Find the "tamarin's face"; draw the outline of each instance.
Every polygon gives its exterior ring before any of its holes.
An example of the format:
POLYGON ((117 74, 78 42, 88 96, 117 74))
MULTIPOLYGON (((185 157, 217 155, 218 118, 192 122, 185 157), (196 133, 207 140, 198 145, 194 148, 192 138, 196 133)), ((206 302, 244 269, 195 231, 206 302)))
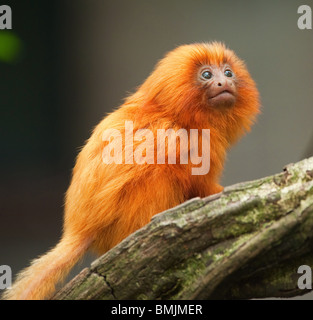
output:
MULTIPOLYGON (((167 117, 182 125, 201 125, 206 118, 212 123, 219 121, 222 126, 222 121, 236 121, 236 127, 243 127, 248 128, 259 111, 259 96, 257 88, 244 63, 232 50, 228 49, 221 43, 211 42, 213 43, 201 43, 181 46, 168 53, 157 65, 154 70, 140 88, 140 93, 145 97, 145 110, 150 110, 154 113, 159 113, 159 117, 167 117)), ((229 127, 229 123, 223 125, 229 127)))
POLYGON ((227 106, 231 106, 235 104, 236 100, 237 91, 236 80, 236 76, 231 67, 227 64, 223 64, 218 66, 214 65, 206 65, 199 68, 198 76, 198 80, 199 84, 203 87, 206 92, 207 98, 210 105, 214 107, 227 106))

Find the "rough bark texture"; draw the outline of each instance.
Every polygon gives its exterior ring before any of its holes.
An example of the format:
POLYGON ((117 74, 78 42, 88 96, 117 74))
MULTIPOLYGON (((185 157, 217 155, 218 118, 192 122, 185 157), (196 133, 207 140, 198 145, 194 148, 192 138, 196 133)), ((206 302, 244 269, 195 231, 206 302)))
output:
POLYGON ((282 173, 249 182, 240 183, 226 188, 223 193, 205 198, 195 198, 179 206, 155 216, 150 223, 127 238, 117 246, 95 261, 55 295, 53 299, 241 299, 271 297, 290 297, 307 293, 298 288, 298 267, 303 264, 313 267, 313 157, 287 166, 282 173))

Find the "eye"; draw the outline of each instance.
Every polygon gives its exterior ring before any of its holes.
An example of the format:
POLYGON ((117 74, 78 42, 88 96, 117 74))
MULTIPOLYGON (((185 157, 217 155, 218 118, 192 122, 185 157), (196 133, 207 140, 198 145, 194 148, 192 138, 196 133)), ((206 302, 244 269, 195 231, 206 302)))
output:
POLYGON ((233 76, 233 72, 232 71, 227 69, 228 70, 225 70, 224 74, 226 75, 224 76, 231 77, 233 76))
POLYGON ((206 79, 211 79, 212 77, 212 73, 209 71, 205 71, 202 73, 202 77, 206 79))

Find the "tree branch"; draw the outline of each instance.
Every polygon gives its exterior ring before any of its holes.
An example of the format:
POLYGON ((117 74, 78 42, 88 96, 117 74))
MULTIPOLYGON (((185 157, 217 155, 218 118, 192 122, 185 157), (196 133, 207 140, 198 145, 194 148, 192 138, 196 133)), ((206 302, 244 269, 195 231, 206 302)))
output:
POLYGON ((297 287, 298 276, 297 269, 302 264, 313 266, 313 157, 286 167, 282 173, 249 182, 245 182, 228 187, 220 194, 201 199, 196 197, 179 206, 154 216, 150 223, 134 233, 104 255, 95 261, 55 295, 53 299, 241 299, 271 297, 289 297, 307 293, 297 287))

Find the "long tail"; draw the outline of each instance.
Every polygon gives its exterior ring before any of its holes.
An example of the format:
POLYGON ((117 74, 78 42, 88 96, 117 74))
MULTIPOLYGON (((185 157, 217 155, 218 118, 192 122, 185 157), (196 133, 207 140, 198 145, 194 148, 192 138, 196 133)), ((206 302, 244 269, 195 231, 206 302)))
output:
POLYGON ((20 273, 17 278, 11 289, 6 290, 2 298, 9 300, 40 300, 49 298, 54 293, 56 284, 64 279, 71 269, 73 267, 89 248, 90 241, 83 241, 69 237, 65 237, 57 244, 58 245, 46 254, 31 262, 31 265, 20 273))

